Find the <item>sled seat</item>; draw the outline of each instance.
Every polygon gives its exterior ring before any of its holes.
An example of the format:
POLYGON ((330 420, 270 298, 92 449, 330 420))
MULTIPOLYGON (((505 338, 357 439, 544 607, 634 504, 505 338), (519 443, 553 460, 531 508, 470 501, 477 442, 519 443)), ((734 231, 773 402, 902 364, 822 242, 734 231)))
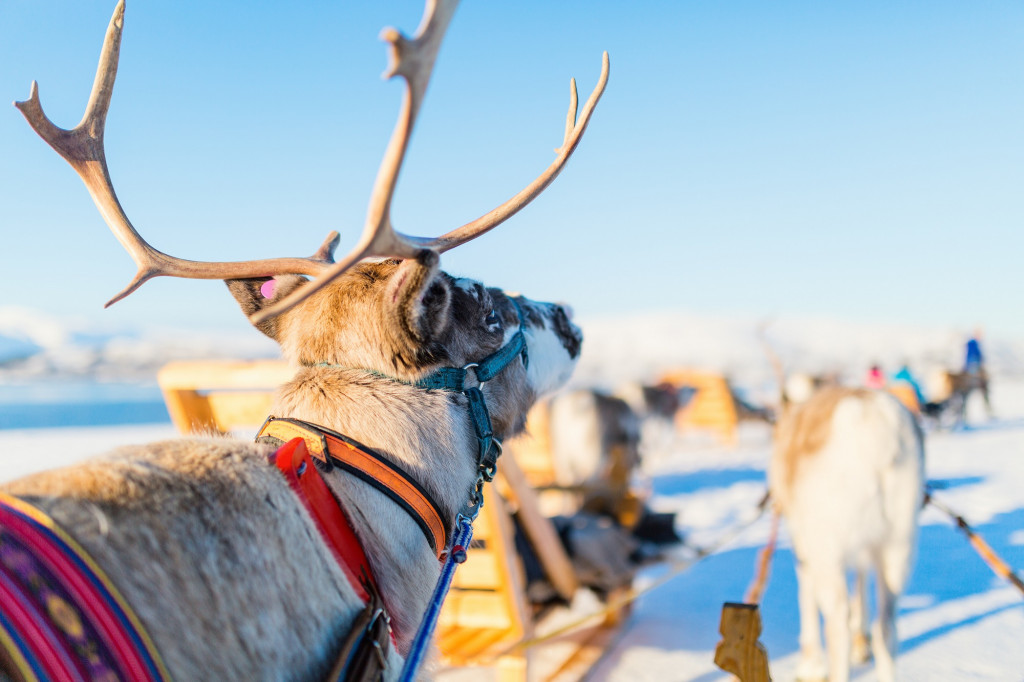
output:
POLYGON ((914 388, 911 384, 905 381, 897 381, 887 387, 888 392, 895 396, 902 404, 916 416, 919 416, 921 412, 921 406, 914 388))
POLYGON ((690 369, 680 369, 668 373, 659 378, 659 383, 666 383, 677 388, 690 387, 696 390, 696 394, 676 415, 676 427, 681 431, 699 429, 710 430, 715 434, 720 442, 726 445, 735 445, 737 441, 738 414, 731 386, 722 374, 706 371, 690 369))
MULTIPOLYGON (((583 510, 587 500, 604 500, 600 511, 615 517, 623 527, 630 528, 635 526, 645 506, 648 496, 647 492, 630 483, 634 468, 626 464, 611 466, 607 476, 601 476, 600 481, 565 486, 565 473, 559 475, 552 439, 551 400, 536 403, 528 414, 524 433, 506 442, 504 451, 513 458, 524 477, 524 483, 535 492, 539 507, 545 516, 571 516, 583 510)), ((611 462, 625 463, 634 461, 635 455, 630 454, 627 444, 617 443, 609 446, 606 455, 611 462)))
POLYGON ((527 659, 522 655, 502 655, 503 651, 521 639, 531 636, 533 631, 531 608, 526 598, 525 572, 514 547, 514 531, 510 514, 504 501, 491 484, 485 484, 485 503, 474 525, 474 539, 466 562, 456 571, 450 591, 439 618, 436 641, 445 663, 457 667, 484 665, 494 668, 498 680, 513 682, 526 681, 527 659))
POLYGON ((258 360, 254 361, 188 361, 168 363, 158 373, 158 381, 171 419, 177 429, 184 434, 209 432, 226 433, 249 427, 255 432, 269 414, 273 390, 292 378, 294 370, 281 360, 258 360))

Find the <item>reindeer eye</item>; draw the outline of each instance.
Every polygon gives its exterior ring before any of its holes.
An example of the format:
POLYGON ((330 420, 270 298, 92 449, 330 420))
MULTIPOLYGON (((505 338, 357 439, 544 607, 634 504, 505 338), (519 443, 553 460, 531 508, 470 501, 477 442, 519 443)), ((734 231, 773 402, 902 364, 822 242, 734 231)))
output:
POLYGON ((486 316, 484 321, 485 325, 489 327, 500 324, 500 320, 497 315, 493 308, 486 316))

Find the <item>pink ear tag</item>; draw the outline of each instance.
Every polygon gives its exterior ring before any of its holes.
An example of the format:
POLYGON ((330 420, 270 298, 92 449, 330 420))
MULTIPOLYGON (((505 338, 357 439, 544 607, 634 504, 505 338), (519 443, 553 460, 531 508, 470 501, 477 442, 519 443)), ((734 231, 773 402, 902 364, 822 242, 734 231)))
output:
POLYGON ((277 283, 275 279, 270 279, 263 283, 260 288, 260 291, 264 298, 269 299, 273 297, 277 287, 277 283))

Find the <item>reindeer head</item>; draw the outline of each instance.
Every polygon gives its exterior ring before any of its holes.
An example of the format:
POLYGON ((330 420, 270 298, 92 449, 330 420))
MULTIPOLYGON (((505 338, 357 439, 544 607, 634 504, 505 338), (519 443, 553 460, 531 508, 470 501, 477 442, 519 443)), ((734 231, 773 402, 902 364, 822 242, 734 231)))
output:
MULTIPOLYGON (((521 329, 525 338, 525 352, 490 382, 490 390, 516 393, 513 400, 498 400, 494 404, 515 406, 505 419, 495 413, 503 432, 517 431, 525 408, 543 394, 552 392, 567 380, 579 356, 582 338, 566 307, 510 295, 470 279, 454 277, 438 269, 438 255, 426 249, 417 258, 357 264, 322 290, 290 309, 255 326, 281 345, 284 355, 295 365, 365 369, 412 383, 442 366, 464 367, 478 362, 504 348, 521 329)), ((251 317, 310 284, 304 277, 288 275, 279 277, 228 280, 227 285, 245 313, 251 317)))
POLYGON ((425 15, 416 35, 410 39, 389 28, 381 36, 390 46, 389 76, 401 76, 407 83, 399 117, 374 184, 362 236, 353 251, 336 263, 333 256, 340 237, 333 231, 312 257, 217 263, 182 260, 153 249, 134 229, 117 200, 106 164, 103 140, 105 122, 117 70, 125 2, 120 0, 108 27, 92 92, 83 121, 71 131, 58 128, 44 115, 34 81, 29 100, 16 103, 34 130, 78 171, 108 225, 139 267, 131 283, 106 305, 125 297, 155 275, 224 280, 254 325, 279 342, 287 358, 300 365, 334 365, 366 369, 413 381, 441 365, 470 365, 498 349, 521 329, 527 341, 526 361, 510 371, 525 375, 530 400, 557 387, 568 377, 579 351, 581 336, 563 307, 515 298, 475 282, 451 277, 438 269, 439 255, 494 228, 529 203, 557 177, 578 144, 608 79, 608 55, 604 54, 601 77, 578 119, 575 80, 570 83, 570 102, 563 141, 554 162, 531 183, 495 210, 437 238, 413 237, 394 230, 390 218, 391 201, 413 126, 442 40, 459 0, 427 0, 425 15))

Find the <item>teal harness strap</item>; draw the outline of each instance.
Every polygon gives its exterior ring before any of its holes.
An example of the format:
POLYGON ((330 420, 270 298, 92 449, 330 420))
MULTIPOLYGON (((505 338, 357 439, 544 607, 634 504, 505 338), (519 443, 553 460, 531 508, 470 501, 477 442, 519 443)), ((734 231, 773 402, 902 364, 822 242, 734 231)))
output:
POLYGON ((431 374, 411 384, 420 388, 431 390, 441 390, 453 392, 462 392, 468 371, 466 368, 445 367, 437 370, 431 374))
POLYGON ((412 384, 418 387, 431 390, 444 390, 452 392, 465 392, 465 381, 471 368, 475 370, 475 375, 480 385, 493 379, 517 356, 522 356, 524 367, 528 367, 529 358, 523 330, 524 318, 517 302, 516 307, 520 322, 520 328, 507 343, 494 353, 482 360, 460 368, 454 367, 442 367, 412 384))
POLYGON ((471 519, 475 519, 483 502, 482 489, 484 483, 492 481, 496 471, 496 462, 502 451, 501 442, 493 437, 493 427, 481 388, 485 382, 491 380, 507 367, 517 356, 521 357, 525 368, 529 361, 524 334, 525 318, 519 304, 513 299, 519 321, 519 328, 507 344, 477 363, 471 363, 461 368, 450 367, 440 368, 412 385, 429 390, 442 390, 462 393, 467 397, 470 414, 478 442, 478 477, 466 508, 459 513, 471 519), (474 369, 478 385, 467 388, 465 382, 470 369, 474 369))
POLYGON ((483 395, 480 389, 475 386, 464 391, 467 397, 469 409, 478 441, 478 465, 480 470, 485 473, 485 480, 491 481, 496 472, 496 463, 501 449, 500 442, 493 438, 493 428, 483 395))
POLYGON ((508 342, 494 353, 480 361, 461 368, 449 367, 441 368, 412 384, 418 388, 462 393, 467 397, 469 410, 478 442, 478 467, 475 483, 465 506, 457 515, 454 537, 435 589, 411 646, 400 677, 401 682, 411 682, 415 677, 435 628, 442 605, 448 592, 456 567, 464 561, 472 538, 472 523, 476 518, 483 503, 483 485, 492 481, 496 473, 496 464, 502 450, 500 441, 494 438, 493 428, 481 387, 500 373, 518 356, 522 358, 524 368, 528 367, 528 357, 524 334, 525 320, 521 306, 513 300, 519 320, 519 329, 508 342), (465 384, 469 369, 474 369, 478 385, 467 388, 465 384))
MULTIPOLYGON (((475 519, 483 502, 482 493, 483 483, 492 481, 496 471, 496 462, 502 451, 501 441, 494 438, 493 427, 481 388, 485 382, 491 380, 507 367, 517 356, 522 358, 524 368, 528 368, 529 360, 524 333, 525 317, 519 303, 511 299, 518 316, 519 328, 509 341, 495 352, 478 362, 470 363, 463 367, 443 367, 418 380, 411 382, 373 370, 362 370, 379 377, 427 390, 439 390, 463 394, 467 397, 469 410, 478 442, 478 475, 467 504, 459 514, 471 520, 475 519), (465 382, 472 368, 478 385, 467 388, 465 382)), ((328 363, 316 363, 316 366, 352 369, 328 363)))

